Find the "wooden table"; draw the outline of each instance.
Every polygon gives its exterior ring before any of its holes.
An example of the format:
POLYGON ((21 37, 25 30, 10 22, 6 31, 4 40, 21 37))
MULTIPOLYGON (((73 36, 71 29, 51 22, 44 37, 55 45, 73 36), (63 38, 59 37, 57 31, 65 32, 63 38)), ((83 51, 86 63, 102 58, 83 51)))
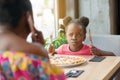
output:
POLYGON ((101 62, 89 62, 89 58, 90 59, 94 56, 81 56, 87 59, 87 62, 82 64, 78 66, 66 68, 62 68, 66 71, 64 72, 68 72, 73 69, 84 70, 84 72, 79 76, 75 78, 67 78, 67 80, 109 80, 111 77, 117 70, 120 66, 120 57, 110 56, 106 56, 106 58, 101 62))

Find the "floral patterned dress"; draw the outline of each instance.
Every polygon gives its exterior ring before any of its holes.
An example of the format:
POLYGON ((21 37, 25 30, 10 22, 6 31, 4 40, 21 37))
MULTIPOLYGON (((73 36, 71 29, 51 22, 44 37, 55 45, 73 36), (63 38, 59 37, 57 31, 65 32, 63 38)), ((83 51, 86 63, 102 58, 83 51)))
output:
POLYGON ((2 51, 0 53, 0 80, 64 80, 66 79, 65 75, 63 71, 60 67, 53 65, 50 64, 49 59, 43 57, 39 57, 35 55, 28 54, 23 52, 2 51))

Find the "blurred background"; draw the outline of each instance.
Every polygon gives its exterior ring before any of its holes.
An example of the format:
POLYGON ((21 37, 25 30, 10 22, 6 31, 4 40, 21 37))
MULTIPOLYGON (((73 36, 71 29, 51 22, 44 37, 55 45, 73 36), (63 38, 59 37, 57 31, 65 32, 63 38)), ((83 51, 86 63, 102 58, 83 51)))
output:
POLYGON ((34 14, 35 25, 37 29, 42 31, 44 36, 44 38, 49 38, 51 34, 55 37, 58 35, 59 26, 62 19, 67 16, 71 16, 73 18, 79 18, 81 16, 87 16, 90 20, 90 22, 87 28, 90 28, 93 35, 94 34, 109 34, 107 35, 115 34, 119 35, 120 33, 120 22, 119 24, 120 18, 120 1, 118 0, 31 0, 33 6, 33 10, 34 14))

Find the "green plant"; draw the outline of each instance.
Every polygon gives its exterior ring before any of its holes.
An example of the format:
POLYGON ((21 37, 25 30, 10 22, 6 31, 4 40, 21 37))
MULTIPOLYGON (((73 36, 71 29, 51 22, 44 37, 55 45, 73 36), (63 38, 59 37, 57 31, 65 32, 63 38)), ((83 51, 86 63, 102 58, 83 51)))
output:
POLYGON ((50 44, 53 44, 55 48, 56 49, 63 44, 66 44, 67 42, 65 35, 65 33, 64 29, 59 29, 58 36, 54 39, 50 38, 52 37, 45 39, 45 47, 48 48, 50 44))

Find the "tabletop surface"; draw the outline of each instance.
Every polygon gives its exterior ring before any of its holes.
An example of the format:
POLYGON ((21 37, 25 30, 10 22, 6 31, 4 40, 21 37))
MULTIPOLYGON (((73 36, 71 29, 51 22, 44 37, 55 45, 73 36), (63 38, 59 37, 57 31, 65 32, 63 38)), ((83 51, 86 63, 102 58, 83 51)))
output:
POLYGON ((115 72, 120 66, 120 57, 112 56, 104 56, 106 57, 103 61, 99 62, 89 62, 90 59, 94 57, 92 56, 81 56, 83 57, 88 60, 84 63, 77 66, 71 67, 63 68, 66 74, 66 72, 68 72, 73 69, 84 70, 84 71, 80 76, 73 78, 67 78, 67 80, 109 80, 109 79, 115 72))

